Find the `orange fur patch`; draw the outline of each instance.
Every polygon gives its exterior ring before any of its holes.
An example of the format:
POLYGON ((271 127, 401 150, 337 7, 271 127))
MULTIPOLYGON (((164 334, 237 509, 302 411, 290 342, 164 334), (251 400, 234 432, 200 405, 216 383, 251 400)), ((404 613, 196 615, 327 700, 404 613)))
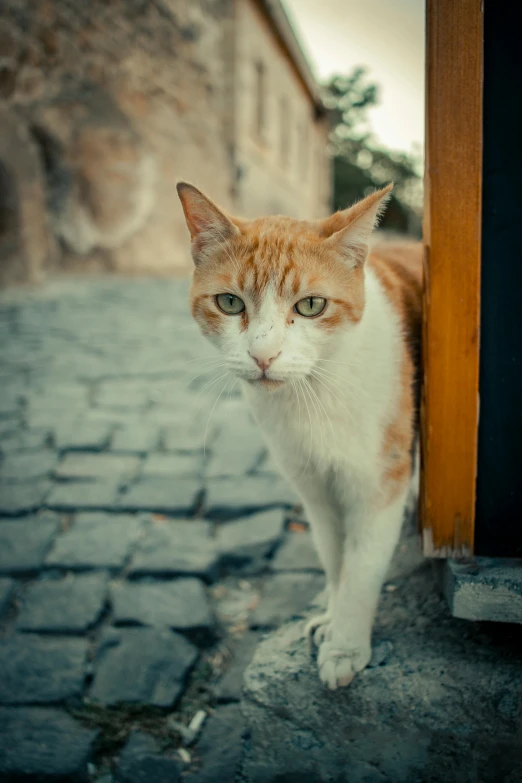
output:
POLYGON ((418 421, 420 370, 420 345, 422 314, 422 287, 423 283, 422 244, 410 242, 402 243, 397 242, 376 247, 369 257, 368 264, 375 272, 400 320, 404 339, 401 366, 401 384, 400 401, 397 415, 385 431, 382 449, 383 471, 382 502, 384 506, 391 502, 409 480, 412 472, 413 446, 418 421))

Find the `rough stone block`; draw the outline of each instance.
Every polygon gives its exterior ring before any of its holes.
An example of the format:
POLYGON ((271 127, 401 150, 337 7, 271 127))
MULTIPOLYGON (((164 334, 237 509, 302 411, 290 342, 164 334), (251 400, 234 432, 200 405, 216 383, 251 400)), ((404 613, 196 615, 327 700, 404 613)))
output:
POLYGON ((27 411, 25 415, 25 421, 28 427, 33 430, 38 429, 46 429, 52 432, 51 441, 55 446, 58 436, 65 436, 76 424, 79 418, 84 416, 84 411, 79 409, 69 410, 59 410, 43 408, 35 409, 27 411))
POLYGON ((300 533, 289 533, 275 555, 271 564, 273 571, 323 571, 310 533, 306 532, 300 533))
POLYGON ((63 427, 58 427, 55 434, 55 444, 58 449, 62 451, 71 451, 75 450, 84 451, 101 451, 108 446, 114 427, 102 421, 84 421, 78 420, 71 424, 67 424, 63 427))
POLYGON ((0 480, 3 482, 27 482, 43 478, 49 475, 53 469, 57 461, 57 457, 55 453, 50 451, 43 451, 39 452, 33 452, 13 454, 8 455, 1 464, 0 471, 0 480))
POLYGON ((273 509, 222 525, 217 529, 216 542, 224 566, 240 566, 253 561, 259 562, 270 555, 282 538, 284 530, 284 512, 280 509, 273 509))
POLYGON ((112 450, 116 452, 139 454, 145 454, 158 448, 160 437, 160 428, 159 424, 152 422, 135 422, 135 423, 127 425, 117 431, 113 439, 112 446, 112 450))
POLYGON ((151 394, 150 388, 142 382, 137 382, 130 380, 124 381, 104 381, 98 390, 95 400, 96 405, 102 407, 106 407, 124 410, 129 409, 145 409, 149 401, 151 394))
POLYGON ((18 418, 20 411, 20 392, 15 388, 11 387, 11 388, 8 387, 3 390, 2 396, 0 399, 0 418, 12 418, 10 417, 18 418))
POLYGON ((203 466, 201 454, 152 454, 146 460, 143 466, 142 472, 142 476, 146 478, 159 477, 174 478, 190 476, 196 477, 202 474, 203 466))
POLYGON ((258 465, 255 472, 257 474, 268 474, 272 476, 276 475, 280 475, 280 471, 278 467, 275 463, 272 456, 268 450, 265 450, 263 457, 261 461, 258 465))
POLYGON ((50 487, 50 483, 46 481, 34 481, 29 483, 17 484, 10 482, 0 482, 0 515, 13 516, 25 514, 38 510, 43 504, 50 487))
POLYGON ((2 418, 0 415, 0 438, 2 442, 6 439, 14 437, 21 429, 22 425, 21 420, 18 416, 14 417, 2 418))
POLYGON ((181 635, 169 630, 144 629, 110 629, 104 634, 95 664, 95 675, 90 694, 92 700, 108 705, 123 703, 143 704, 160 707, 172 707, 177 701, 183 691, 185 680, 197 658, 197 649, 181 635))
POLYGON ((212 445, 212 456, 207 467, 206 474, 208 478, 213 478, 231 476, 240 476, 250 472, 255 469, 262 459, 266 448, 258 428, 252 421, 249 415, 246 411, 222 423, 218 436, 212 445))
POLYGON ((113 609, 113 622, 117 625, 139 624, 147 626, 168 627, 187 634, 191 639, 204 641, 213 638, 214 621, 206 593, 202 583, 197 578, 177 579, 172 582, 161 582, 153 584, 136 584, 126 582, 112 586, 111 594, 113 609))
POLYGON ((55 402, 32 402, 27 406, 24 416, 26 424, 32 428, 45 428, 53 430, 55 445, 60 438, 68 438, 70 432, 81 427, 85 432, 85 415, 87 411, 86 406, 77 402, 69 402, 59 399, 55 402))
POLYGON ((14 438, 21 430, 22 425, 20 418, 16 417, 10 417, 5 419, 0 416, 0 436, 2 447, 3 448, 3 441, 9 438, 14 438))
POLYGON ((145 519, 135 516, 120 514, 87 513, 77 515, 73 526, 57 539, 45 562, 47 566, 76 570, 99 568, 114 570, 122 568, 132 546, 138 538, 145 523, 145 519))
POLYGON ((133 576, 197 576, 209 582, 217 577, 218 556, 210 536, 211 528, 209 523, 197 521, 171 521, 151 528, 144 539, 139 544, 130 564, 129 573, 133 576))
POLYGON ((3 674, 0 678, 0 704, 50 704, 57 703, 81 696, 85 675, 85 665, 87 650, 87 642, 81 639, 58 638, 54 639, 22 634, 0 640, 0 670, 3 674))
POLYGON ((201 417, 198 422, 182 422, 171 425, 164 428, 163 439, 164 448, 168 452, 178 452, 182 453, 201 452, 211 449, 219 430, 215 422, 210 422, 207 429, 201 417))
POLYGON ((167 514, 186 514, 194 510, 201 491, 201 486, 198 480, 188 477, 171 479, 159 478, 141 479, 123 495, 118 499, 118 507, 127 511, 143 511, 147 510, 167 514))
POLYGON ((198 760, 198 769, 189 773, 185 779, 189 783, 222 783, 235 780, 243 748, 244 722, 239 705, 231 704, 217 708, 204 727, 202 734, 195 747, 195 754, 198 760))
POLYGON ((115 506, 118 493, 118 482, 109 480, 95 480, 84 482, 68 482, 55 484, 49 494, 46 500, 47 507, 59 511, 75 511, 81 509, 109 509, 115 506))
POLYGON ((28 586, 16 624, 17 630, 48 632, 67 634, 72 633, 83 633, 96 623, 102 612, 107 594, 107 576, 102 572, 88 575, 70 576, 60 580, 50 580, 34 582, 28 586))
POLYGON ((86 386, 82 384, 64 381, 60 383, 48 384, 38 384, 37 387, 25 393, 25 398, 28 409, 33 408, 43 408, 53 410, 60 412, 68 410, 72 407, 79 407, 86 408, 88 405, 88 390, 86 386))
POLYGON ((241 766, 240 778, 247 783, 268 783, 276 780, 315 781, 335 780, 341 783, 362 783, 388 781, 407 783, 415 781, 482 783, 518 780, 522 766, 522 747, 520 741, 520 718, 522 707, 522 678, 519 650, 519 636, 510 625, 468 623, 452 618, 434 583, 432 569, 426 568, 410 572, 392 593, 383 593, 374 630, 374 647, 384 633, 393 645, 393 656, 358 674, 350 685, 330 692, 318 678, 316 655, 311 656, 304 633, 305 621, 290 623, 262 640, 245 675, 241 707, 250 736, 241 766))
POLYGON ((48 444, 51 434, 51 430, 47 428, 25 430, 19 429, 7 436, 2 436, 0 444, 0 451, 5 454, 14 454, 41 450, 48 444))
POLYGON ((214 479, 207 481, 207 493, 205 503, 209 517, 221 519, 229 519, 260 510, 276 506, 291 507, 298 502, 293 490, 281 479, 265 475, 253 475, 233 478, 214 479))
POLYGON ((121 455, 106 453, 99 454, 93 453, 68 453, 57 467, 55 471, 55 476, 60 479, 93 479, 106 480, 110 477, 128 480, 136 475, 140 462, 138 457, 130 455, 121 455))
POLYGON ((239 702, 241 698, 244 671, 250 663, 262 636, 260 632, 252 631, 248 631, 242 637, 231 644, 232 659, 225 673, 222 677, 216 689, 215 694, 218 702, 222 703, 239 702))
POLYGON ((58 520, 48 519, 44 517, 33 516, 23 520, 7 521, 0 520, 0 573, 7 574, 27 573, 39 570, 43 564, 46 555, 59 529, 58 520))
POLYGON ((0 578, 0 618, 5 610, 10 602, 14 587, 14 580, 7 578, 0 578))
POLYGON ((474 621, 487 621, 522 624, 522 560, 513 560, 478 557, 470 561, 446 560, 444 571, 444 589, 453 616, 474 621))
POLYGON ((54 708, 28 707, 2 707, 0 711, 0 779, 4 781, 79 781, 88 779, 88 762, 94 749, 94 745, 98 732, 84 727, 64 711, 54 708))
POLYGON ((115 771, 115 783, 177 783, 182 780, 181 765, 178 760, 169 757, 165 755, 160 755, 158 745, 151 736, 138 732, 132 732, 116 764, 115 771))
POLYGON ((302 614, 324 586, 324 578, 321 574, 305 573, 281 573, 275 575, 266 581, 259 604, 254 610, 250 618, 250 626, 262 628, 274 627, 298 615, 302 614))

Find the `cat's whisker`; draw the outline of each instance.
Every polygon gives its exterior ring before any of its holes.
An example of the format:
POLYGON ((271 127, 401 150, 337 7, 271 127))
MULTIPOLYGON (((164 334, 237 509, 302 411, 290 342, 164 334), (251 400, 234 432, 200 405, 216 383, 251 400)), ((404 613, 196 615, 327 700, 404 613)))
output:
MULTIPOLYGON (((337 365, 341 365, 358 368, 364 367, 367 365, 363 362, 349 362, 327 359, 317 358, 319 359, 315 359, 316 364, 318 362, 332 363, 337 365)), ((395 360, 391 361, 391 364, 401 364, 402 358, 395 360)))
POLYGON ((314 360, 317 363, 332 363, 336 365, 347 366, 351 368, 359 368, 365 364, 354 362, 346 362, 334 360, 322 359, 319 358, 314 360))
MULTIPOLYGON (((299 401, 301 398, 302 394, 301 383, 300 379, 296 379, 296 393, 299 401)), ((300 430, 300 445, 304 445, 304 428, 303 426, 303 431, 300 430)), ((305 468, 303 468, 303 469, 299 475, 300 475, 301 478, 304 474, 305 468)))
MULTIPOLYGON (((191 362, 204 361, 210 365, 213 361, 223 360, 222 356, 218 354, 216 357, 196 357, 180 365, 173 365, 173 370, 163 373, 166 375, 171 376, 175 381, 181 373, 182 376, 188 372, 182 369, 191 362)), ((165 367, 165 363, 164 363, 153 366, 148 366, 147 370, 149 374, 162 371, 165 367)))
MULTIPOLYGON (((303 474, 306 473, 307 468, 311 458, 312 452, 312 435, 313 435, 312 431, 313 429, 311 415, 310 410, 305 396, 303 392, 303 400, 305 404, 308 414, 310 429, 310 446, 307 461, 305 465, 303 470, 303 474)), ((301 379, 299 383, 301 390, 303 390, 304 386, 301 379)))
POLYGON ((211 366, 204 369, 199 373, 190 379, 186 384, 187 390, 193 382, 198 378, 210 371, 216 371, 228 365, 223 360, 220 364, 211 366))
POLYGON ((221 378, 225 377, 225 382, 214 403, 210 412, 205 430, 203 442, 203 453, 206 457, 206 439, 211 418, 214 411, 218 402, 222 395, 229 381, 227 377, 232 373, 228 372, 221 378))
MULTIPOLYGON (((228 371, 216 377, 210 379, 199 391, 195 401, 197 401, 205 391, 207 391, 213 386, 220 380, 226 376, 230 372, 228 371)), ((222 365, 225 366, 227 365, 222 365)))
POLYGON ((336 442, 337 438, 329 415, 326 409, 319 396, 308 381, 305 378, 305 382, 309 388, 312 395, 316 398, 317 402, 322 409, 330 427, 332 433, 333 441, 336 442))
POLYGON ((197 374, 188 379, 186 374, 184 380, 185 388, 188 390, 193 382, 199 378, 207 373, 213 372, 217 371, 223 367, 227 366, 227 363, 222 361, 218 364, 213 364, 204 368, 197 374))
POLYGON ((327 385, 327 378, 321 379, 313 370, 312 373, 316 379, 318 383, 322 384, 327 390, 342 406, 349 416, 352 424, 356 424, 352 411, 345 405, 346 401, 343 402, 334 392, 331 387, 332 386, 327 385))
POLYGON ((232 392, 239 381, 239 377, 234 380, 234 382, 230 388, 227 393, 227 400, 229 400, 232 392))
POLYGON ((324 377, 328 377, 332 379, 337 379, 343 384, 345 384, 353 388, 359 392, 363 395, 366 392, 350 380, 331 371, 325 368, 316 368, 316 372, 324 377))
POLYGON ((332 386, 337 389, 337 390, 341 395, 345 396, 348 390, 347 385, 341 386, 338 380, 327 375, 322 371, 315 368, 311 371, 311 375, 316 378, 321 378, 329 381, 332 386))
POLYGON ((297 392, 297 388, 296 383, 294 379, 291 379, 291 383, 296 394, 298 405, 298 427, 300 431, 301 419, 301 411, 300 400, 299 396, 297 392))
MULTIPOLYGON (((306 379, 303 379, 304 387, 309 399, 314 412, 316 414, 317 420, 319 426, 320 436, 319 453, 322 454, 323 443, 325 438, 324 428, 321 425, 320 416, 320 412, 315 401, 314 397, 315 396, 311 394, 312 390, 309 383, 306 379)), ((317 473, 319 461, 317 459, 315 468, 314 475, 317 473)))
POLYGON ((178 369, 181 369, 187 365, 194 362, 199 361, 211 361, 220 359, 224 358, 219 354, 214 354, 209 356, 201 357, 195 357, 187 361, 180 365, 179 365, 178 369))
POLYGON ((338 390, 341 393, 349 393, 352 398, 353 396, 353 391, 357 392, 357 401, 364 397, 368 397, 368 394, 360 387, 344 378, 333 373, 326 373, 324 368, 319 369, 315 367, 314 372, 317 376, 330 381, 338 390))

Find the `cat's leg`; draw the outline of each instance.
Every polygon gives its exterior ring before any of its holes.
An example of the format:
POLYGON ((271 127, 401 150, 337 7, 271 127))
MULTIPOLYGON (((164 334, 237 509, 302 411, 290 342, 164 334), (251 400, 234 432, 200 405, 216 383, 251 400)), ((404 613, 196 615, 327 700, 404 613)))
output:
POLYGON ((407 495, 407 487, 387 508, 370 514, 359 507, 346 519, 346 534, 341 568, 332 617, 326 636, 319 649, 318 660, 320 679, 331 689, 350 684, 356 672, 365 668, 371 658, 371 631, 382 584, 399 537, 402 524, 407 495))
POLYGON ((325 572, 327 584, 326 586, 328 602, 326 612, 311 619, 306 627, 306 634, 311 641, 312 637, 317 644, 321 641, 332 618, 341 570, 344 541, 344 527, 342 515, 332 501, 332 495, 327 491, 325 479, 320 476, 306 476, 294 481, 303 502, 305 513, 311 527, 313 540, 321 563, 325 572))

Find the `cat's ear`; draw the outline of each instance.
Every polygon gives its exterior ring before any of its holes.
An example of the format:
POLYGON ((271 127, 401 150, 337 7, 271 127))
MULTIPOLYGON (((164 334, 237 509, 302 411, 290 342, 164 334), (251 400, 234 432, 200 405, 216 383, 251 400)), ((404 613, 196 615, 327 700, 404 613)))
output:
POLYGON ((190 232, 192 243, 192 252, 195 263, 201 261, 204 256, 238 234, 239 229, 216 205, 194 186, 185 182, 178 182, 176 187, 184 212, 187 225, 190 232))
POLYGON ((373 193, 346 210, 340 211, 321 222, 321 234, 328 237, 325 241, 354 267, 362 265, 366 260, 370 235, 375 228, 389 201, 393 183, 373 193))

